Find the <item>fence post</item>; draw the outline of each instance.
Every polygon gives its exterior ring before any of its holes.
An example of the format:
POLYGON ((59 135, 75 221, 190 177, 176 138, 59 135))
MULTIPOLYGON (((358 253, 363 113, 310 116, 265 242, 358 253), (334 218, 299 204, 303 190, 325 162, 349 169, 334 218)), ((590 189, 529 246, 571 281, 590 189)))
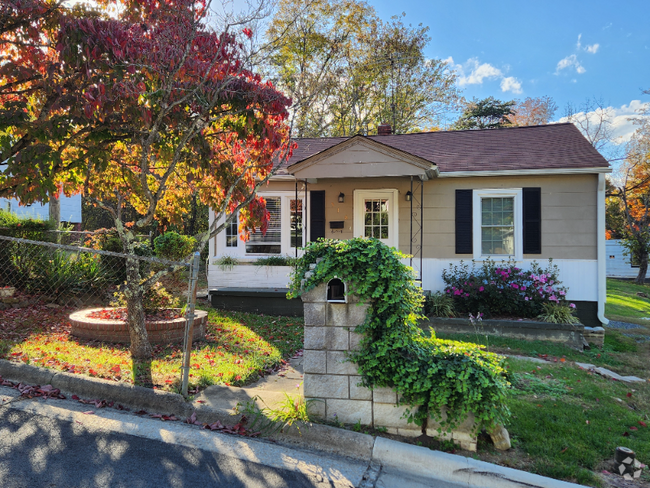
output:
POLYGON ((188 397, 188 384, 193 333, 194 325, 196 297, 197 293, 198 275, 200 260, 200 253, 196 252, 190 266, 190 276, 188 292, 188 303, 186 311, 186 324, 184 340, 184 356, 182 370, 182 396, 188 397))

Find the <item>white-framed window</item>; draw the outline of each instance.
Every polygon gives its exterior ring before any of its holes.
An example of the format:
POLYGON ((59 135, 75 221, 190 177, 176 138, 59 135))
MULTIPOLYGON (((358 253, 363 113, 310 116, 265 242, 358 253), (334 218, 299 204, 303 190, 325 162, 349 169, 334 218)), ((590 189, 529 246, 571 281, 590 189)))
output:
POLYGON ((298 195, 297 201, 294 191, 272 191, 258 194, 265 199, 270 217, 266 234, 262 235, 261 231, 251 232, 249 241, 243 242, 238 233, 238 218, 217 235, 213 255, 218 257, 228 255, 244 261, 253 260, 261 256, 278 255, 286 255, 295 256, 297 243, 299 248, 304 247, 305 241, 304 223, 307 219, 304 202, 305 197, 304 192, 298 195))
POLYGON ((290 222, 290 248, 303 247, 305 244, 303 234, 304 225, 303 216, 303 202, 302 198, 295 199, 294 197, 289 200, 289 210, 290 214, 289 218, 290 222))
POLYGON ((240 220, 236 216, 226 227, 226 247, 233 248, 238 246, 239 237, 238 234, 238 221, 240 220))
POLYGON ((250 240, 246 242, 245 249, 247 254, 263 254, 267 255, 282 254, 282 198, 279 196, 270 196, 265 197, 266 203, 266 208, 270 215, 267 230, 264 234, 258 229, 254 232, 250 232, 250 240))
POLYGON ((486 189, 473 191, 473 239, 474 259, 478 260, 487 258, 500 259, 506 259, 512 257, 520 261, 523 257, 522 193, 522 189, 486 189))

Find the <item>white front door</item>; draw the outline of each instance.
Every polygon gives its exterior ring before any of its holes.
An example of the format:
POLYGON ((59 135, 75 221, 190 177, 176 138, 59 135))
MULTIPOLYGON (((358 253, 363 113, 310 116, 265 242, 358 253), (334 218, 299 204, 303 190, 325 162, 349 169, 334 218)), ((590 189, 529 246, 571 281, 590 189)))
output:
POLYGON ((383 190, 354 190, 354 237, 360 237, 375 238, 389 246, 398 247, 398 225, 397 190, 381 189, 383 190))

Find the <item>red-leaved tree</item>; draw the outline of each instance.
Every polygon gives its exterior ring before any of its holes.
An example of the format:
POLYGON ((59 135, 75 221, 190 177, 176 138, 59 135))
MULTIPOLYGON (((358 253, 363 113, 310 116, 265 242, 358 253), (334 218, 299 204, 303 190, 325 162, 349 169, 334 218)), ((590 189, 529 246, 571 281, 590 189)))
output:
MULTIPOLYGON (((290 149, 286 119, 289 100, 249 68, 242 42, 251 34, 248 29, 225 24, 217 31, 208 26, 209 4, 204 1, 181 0, 173 2, 155 1, 125 2, 116 18, 62 11, 49 39, 50 54, 65 72, 75 73, 74 103, 59 109, 63 115, 79 118, 79 123, 70 123, 72 132, 85 128, 85 134, 72 140, 59 150, 62 166, 57 177, 70 183, 82 180, 86 197, 112 215, 125 252, 134 257, 127 259, 126 297, 132 356, 147 359, 152 353, 144 324, 143 294, 167 270, 148 275, 142 274, 135 256, 135 232, 156 220, 178 222, 194 195, 214 210, 217 217, 239 214, 241 230, 264 226, 268 219, 264 201, 256 196, 256 189, 270 177, 277 162, 288 156, 290 149), (124 222, 123 213, 127 205, 135 208, 139 217, 133 222, 124 222)), ((217 227, 216 218, 208 231, 196 236, 199 249, 226 224, 217 227)), ((10 158, 26 163, 19 150, 10 158)), ((6 172, 6 182, 15 177, 13 172, 6 172)), ((104 7, 112 3, 106 0, 98 3, 104 7)), ((14 43, 14 49, 19 52, 22 44, 14 43)), ((13 56, 14 63, 20 63, 20 57, 13 56)))

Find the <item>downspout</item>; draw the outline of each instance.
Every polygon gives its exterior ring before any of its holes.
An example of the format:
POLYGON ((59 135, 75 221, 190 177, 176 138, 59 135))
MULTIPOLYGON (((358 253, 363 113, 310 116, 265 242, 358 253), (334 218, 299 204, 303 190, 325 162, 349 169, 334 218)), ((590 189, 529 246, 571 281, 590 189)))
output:
POLYGON ((598 177, 597 202, 597 259, 598 287, 598 300, 597 317, 601 324, 605 325, 609 324, 609 320, 605 316, 606 288, 606 231, 605 218, 606 214, 605 207, 605 191, 606 185, 605 174, 600 173, 598 177))

